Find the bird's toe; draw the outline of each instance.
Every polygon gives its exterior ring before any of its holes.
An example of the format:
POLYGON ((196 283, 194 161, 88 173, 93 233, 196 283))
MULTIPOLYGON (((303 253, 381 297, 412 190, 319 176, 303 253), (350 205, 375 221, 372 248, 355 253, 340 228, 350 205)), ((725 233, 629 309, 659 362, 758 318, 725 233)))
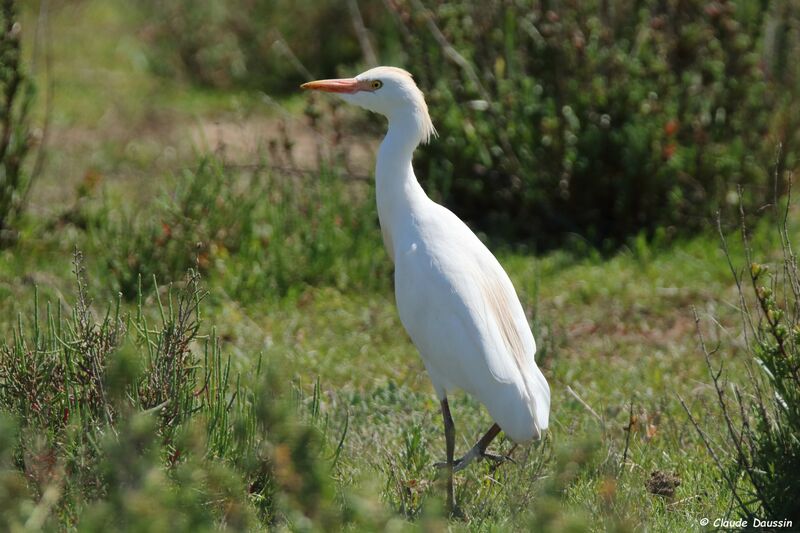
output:
POLYGON ((458 472, 464 469, 468 466, 474 461, 480 457, 480 452, 476 448, 472 448, 470 451, 461 458, 457 460, 454 466, 454 472, 458 472))
POLYGON ((516 464, 516 461, 511 457, 507 455, 496 454, 489 452, 482 452, 482 458, 486 459, 495 463, 499 465, 506 462, 511 462, 516 464))
MULTIPOLYGON (((498 465, 509 461, 516 464, 516 461, 508 455, 495 454, 490 452, 481 451, 476 448, 473 448, 461 458, 454 460, 452 464, 453 472, 458 472, 463 470, 469 466, 473 461, 485 459, 490 461, 498 465)), ((444 469, 450 467, 449 463, 444 461, 434 463, 434 467, 438 469, 444 469)))
MULTIPOLYGON (((455 472, 464 467, 459 467, 464 460, 464 458, 460 458, 455 460, 451 463, 455 472)), ((446 461, 439 462, 435 462, 433 466, 438 469, 449 468, 447 467, 451 465, 446 461)))

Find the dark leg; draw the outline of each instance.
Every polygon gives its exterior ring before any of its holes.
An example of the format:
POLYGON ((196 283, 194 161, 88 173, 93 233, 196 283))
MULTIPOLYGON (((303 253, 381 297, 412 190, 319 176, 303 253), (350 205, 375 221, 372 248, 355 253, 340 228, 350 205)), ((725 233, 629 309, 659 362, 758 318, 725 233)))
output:
POLYGON ((441 409, 443 417, 446 445, 446 465, 448 478, 447 481, 447 500, 448 512, 452 514, 455 510, 454 491, 453 479, 454 465, 455 428, 450 411, 448 402, 445 397, 441 402, 441 409))
POLYGON ((475 445, 481 453, 485 452, 489 445, 499 433, 501 429, 495 422, 487 432, 475 445))
MULTIPOLYGON (((514 461, 510 457, 502 455, 493 454, 486 451, 489 445, 499 433, 501 429, 497 424, 493 424, 491 428, 486 433, 463 457, 455 461, 453 471, 457 472, 464 469, 475 460, 487 459, 499 464, 508 461, 514 461)), ((443 467, 448 465, 445 463, 438 463, 437 466, 443 467)))
POLYGON ((480 457, 491 460, 498 464, 508 461, 513 461, 510 456, 511 452, 513 452, 517 445, 515 443, 507 455, 499 455, 487 452, 486 450, 491 442, 501 430, 499 426, 495 423, 479 441, 475 446, 480 453, 480 457))

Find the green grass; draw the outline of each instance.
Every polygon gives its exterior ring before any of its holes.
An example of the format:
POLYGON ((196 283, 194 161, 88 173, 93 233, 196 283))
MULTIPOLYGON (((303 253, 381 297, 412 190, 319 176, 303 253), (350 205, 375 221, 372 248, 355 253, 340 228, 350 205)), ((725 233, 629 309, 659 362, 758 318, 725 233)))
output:
MULTIPOLYGON (((697 306, 706 329, 715 331, 728 348, 726 369, 733 380, 744 378, 734 286, 716 236, 711 234, 664 247, 639 246, 608 259, 557 252, 540 258, 513 252, 500 253, 530 315, 540 348, 540 358, 553 391, 551 428, 545 441, 516 451, 517 462, 494 470, 480 463, 457 478, 457 496, 463 515, 453 524, 475 530, 521 528, 533 523, 557 531, 568 522, 597 529, 630 527, 666 531, 694 528, 701 516, 724 516, 731 496, 718 482, 719 475, 680 406, 680 395, 713 435, 721 429, 705 405, 711 399, 705 363, 698 348, 691 308, 697 306), (671 500, 649 494, 645 484, 653 471, 674 473, 682 480, 671 500), (635 418, 628 434, 630 404, 635 418), (724 329, 711 325, 712 316, 724 329), (627 443, 626 464, 621 461, 627 443), (586 405, 567 390, 572 389, 586 405)), ((229 272, 237 272, 250 259, 233 254, 222 268, 209 268, 202 281, 209 294, 202 306, 205 334, 213 332, 247 390, 262 391, 252 371, 259 358, 282 371, 297 396, 318 399, 314 419, 325 427, 326 447, 334 451, 344 435, 331 478, 339 494, 367 494, 379 503, 388 517, 396 512, 408 527, 435 516, 442 503, 433 463, 442 458, 444 446, 438 407, 420 359, 401 327, 388 284, 338 288, 325 278, 316 283, 299 282, 285 297, 257 291, 245 297, 231 296, 229 272)), ((31 221, 17 247, 0 252, 1 327, 9 343, 19 314, 24 328, 32 328, 32 297, 37 286, 40 310, 47 302, 66 313, 74 304, 74 283, 69 260, 73 245, 88 250, 85 264, 96 317, 116 302, 114 277, 106 267, 108 250, 98 246, 86 232, 68 225, 46 232, 43 222, 31 221)), ((464 452, 491 422, 479 403, 459 394, 451 402, 457 429, 457 452, 464 452)), ((144 295, 142 303, 121 301, 121 313, 135 313, 139 304, 156 320, 158 301, 153 293, 144 295)), ((386 265, 388 257, 370 254, 365 257, 348 257, 336 267, 346 270, 365 261, 386 265)), ((756 236, 756 243, 767 251, 776 249, 766 223, 756 236)), ((61 503, 75 508, 63 520, 76 520, 91 505, 61 503)), ((237 465, 238 447, 223 450, 224 464, 237 465)), ((177 490, 182 482, 168 469, 166 476, 178 485, 157 490, 177 490)), ((164 456, 157 454, 143 462, 158 465, 164 456)), ((496 446, 505 451, 511 445, 500 438, 496 446)), ((303 254, 297 251, 296 266, 302 268, 303 254)))
MULTIPOLYGON (((176 81, 157 80, 139 63, 142 51, 123 3, 89 1, 59 4, 51 16, 54 42, 73 44, 55 48, 56 112, 51 158, 33 193, 33 208, 14 247, 0 250, 0 342, 16 362, 84 356, 81 339, 104 339, 117 321, 104 321, 108 309, 125 324, 124 333, 103 352, 103 384, 118 383, 112 398, 68 419, 23 417, 24 403, 0 408, 0 522, 6 528, 102 530, 123 525, 132 530, 266 529, 283 523, 292 529, 331 529, 348 522, 350 529, 548 530, 699 530, 699 518, 727 516, 731 495, 678 401, 681 396, 713 439, 723 437, 691 309, 696 307, 707 335, 720 342, 727 375, 734 383, 746 380, 737 293, 712 223, 705 234, 668 245, 637 241, 608 259, 587 250, 535 256, 508 248, 497 252, 518 290, 537 337, 538 359, 552 388, 551 428, 544 440, 516 450, 516 462, 495 470, 482 462, 457 475, 458 517, 447 523, 434 463, 444 457, 444 440, 437 401, 416 350, 407 338, 395 310, 389 259, 382 250, 370 186, 343 182, 337 169, 303 178, 270 172, 253 188, 250 174, 202 165, 191 149, 164 163, 165 136, 148 136, 166 117, 179 123, 241 115, 255 108, 256 96, 199 92, 176 81), (185 345, 182 376, 172 377, 181 410, 163 418, 150 362, 172 331, 188 267, 202 268, 200 325, 185 345), (82 310, 71 261, 75 247, 84 252, 85 292, 92 325, 81 331, 71 313, 82 310), (681 481, 671 498, 650 494, 646 484, 654 470, 677 475, 681 481), (198 393, 207 379, 218 385, 219 396, 198 393), (157 244, 168 223, 175 246, 157 244), (92 173, 111 177, 93 185, 92 173), (282 239, 261 239, 280 229, 282 239)), ((481 405, 460 393, 450 400, 457 430, 456 453, 464 453, 492 422, 481 405)), ((753 242, 763 262, 778 260, 778 246, 768 220, 757 227, 753 242)), ((53 388, 49 397, 59 406, 80 403, 64 389, 53 388)), ((44 380, 82 378, 43 372, 44 380)), ((500 438, 493 447, 507 451, 511 444, 500 438)), ((734 245, 734 260, 743 265, 743 252, 734 245)))

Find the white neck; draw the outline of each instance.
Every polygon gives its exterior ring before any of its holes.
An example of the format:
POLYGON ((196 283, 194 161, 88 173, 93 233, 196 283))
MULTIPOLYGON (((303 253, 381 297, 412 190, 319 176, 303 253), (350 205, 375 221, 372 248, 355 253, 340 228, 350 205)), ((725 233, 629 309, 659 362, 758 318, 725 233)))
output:
MULTIPOLYGON (((391 246, 392 235, 401 223, 408 220, 414 208, 429 200, 417 180, 412 167, 412 155, 420 140, 419 126, 412 114, 401 115, 390 117, 387 133, 379 149, 376 165, 376 195, 378 211, 382 231, 390 236, 387 246, 391 246)), ((389 250, 390 256, 394 250, 389 250)))

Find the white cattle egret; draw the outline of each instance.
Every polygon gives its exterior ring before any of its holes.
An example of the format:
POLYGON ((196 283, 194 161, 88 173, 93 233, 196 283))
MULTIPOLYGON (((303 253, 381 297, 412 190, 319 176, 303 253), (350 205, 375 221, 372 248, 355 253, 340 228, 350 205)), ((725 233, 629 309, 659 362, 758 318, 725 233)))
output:
POLYGON ((550 392, 548 384, 535 362, 535 342, 521 304, 510 279, 495 257, 469 228, 452 212, 428 198, 414 175, 411 156, 419 143, 427 143, 436 133, 423 95, 408 72, 395 67, 376 67, 353 78, 314 81, 304 84, 301 88, 335 93, 346 101, 388 117, 388 131, 379 149, 376 166, 376 190, 378 213, 384 244, 395 265, 395 297, 400 319, 420 353, 440 402, 444 423, 448 477, 448 506, 453 509, 453 472, 462 469, 475 460, 486 458, 500 462, 508 458, 488 453, 486 448, 501 430, 516 444, 539 438, 548 425, 550 392), (456 389, 462 389, 482 402, 495 422, 485 435, 460 459, 454 460, 455 430, 446 395, 456 389))

